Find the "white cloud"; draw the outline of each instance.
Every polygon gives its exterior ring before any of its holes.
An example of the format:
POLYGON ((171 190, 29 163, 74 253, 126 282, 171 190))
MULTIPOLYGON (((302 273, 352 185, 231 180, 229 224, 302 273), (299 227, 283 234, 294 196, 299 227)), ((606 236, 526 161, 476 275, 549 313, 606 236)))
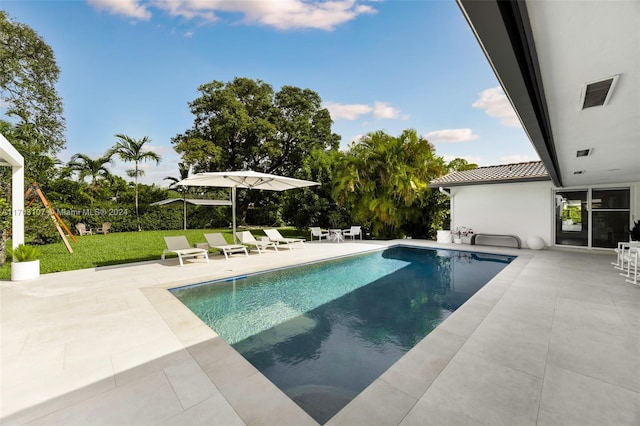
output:
POLYGON ((401 116, 401 110, 384 102, 376 101, 373 106, 364 104, 341 104, 334 102, 323 102, 322 106, 330 111, 330 113, 333 120, 343 119, 348 120, 357 120, 360 116, 371 113, 376 120, 384 119, 408 119, 409 115, 401 116))
POLYGON ((350 138, 350 143, 356 142, 361 141, 359 140, 365 136, 364 134, 358 134, 350 138))
POLYGON ((328 110, 333 120, 343 119, 348 120, 356 120, 359 116, 370 113, 373 109, 371 106, 362 104, 341 104, 333 102, 323 102, 322 106, 328 110))
POLYGON ((479 138, 479 136, 473 133, 472 129, 466 128, 461 129, 446 129, 429 132, 423 136, 431 142, 455 143, 474 140, 479 138))
POLYGON ((517 128, 521 126, 520 122, 511 105, 500 86, 481 91, 479 99, 475 101, 472 105, 474 108, 478 108, 484 110, 486 114, 492 117, 500 119, 501 124, 509 127, 513 127, 517 128))
POLYGON ((191 31, 187 31, 186 33, 185 31, 184 37, 189 38, 193 37, 193 34, 195 34, 191 31))
MULTIPOLYGON (((394 119, 400 117, 400 110, 391 106, 386 103, 382 102, 375 102, 373 109, 373 114, 376 119, 394 119)), ((404 120, 409 117, 403 117, 404 120)))
POLYGON ((508 164, 528 162, 535 161, 540 161, 540 159, 534 156, 529 155, 525 155, 515 154, 514 155, 504 156, 499 158, 500 164, 508 164))
POLYGON ((147 9, 151 7, 162 9, 174 16, 178 16, 189 20, 194 19, 207 22, 215 22, 220 19, 219 15, 224 14, 231 16, 240 15, 239 22, 268 26, 283 30, 310 28, 325 30, 332 30, 337 26, 354 19, 359 15, 376 13, 376 9, 360 0, 335 0, 331 1, 309 0, 251 0, 241 1, 219 0, 160 0, 147 2, 140 0, 87 0, 89 4, 101 10, 138 19, 148 20, 152 15, 147 9))
POLYGON ((150 11, 148 10, 147 5, 138 0, 87 0, 88 4, 101 11, 105 11, 111 14, 117 15, 121 15, 132 18, 142 20, 149 20, 152 16, 150 11))

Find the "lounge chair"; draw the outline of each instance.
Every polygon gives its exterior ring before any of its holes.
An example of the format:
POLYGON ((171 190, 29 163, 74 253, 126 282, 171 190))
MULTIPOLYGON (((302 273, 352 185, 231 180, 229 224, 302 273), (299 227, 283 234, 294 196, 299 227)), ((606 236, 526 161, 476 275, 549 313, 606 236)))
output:
POLYGON ((274 249, 276 252, 278 251, 276 243, 269 241, 260 241, 256 240, 254 236, 252 235, 250 231, 242 231, 239 236, 241 243, 246 245, 255 247, 260 255, 262 253, 261 249, 266 249, 270 247, 274 249))
POLYGON ((292 244, 301 243, 304 248, 307 248, 304 244, 305 239, 295 238, 286 238, 281 235, 277 229, 268 229, 264 231, 269 240, 278 244, 286 244, 291 251, 292 247, 292 244))
POLYGON ((345 237, 350 237, 353 241, 357 235, 362 241, 362 235, 361 226, 352 226, 350 227, 352 228, 343 230, 342 235, 345 237))
POLYGON ((318 238, 320 242, 324 236, 326 240, 329 235, 329 231, 327 230, 323 230, 319 227, 312 227, 310 228, 311 234, 310 240, 313 241, 313 237, 318 237, 318 238))
POLYGON ((194 248, 190 246, 186 236, 175 236, 171 237, 163 237, 168 248, 164 250, 160 259, 165 260, 166 253, 174 253, 178 255, 180 266, 183 266, 183 258, 190 257, 204 256, 208 264, 209 260, 208 255, 208 250, 200 248, 194 248))
POLYGON ((111 226, 111 223, 109 222, 104 222, 100 228, 99 226, 96 230, 96 233, 106 235, 108 232, 111 226))
POLYGON ((221 233, 209 233, 204 235, 205 239, 211 248, 215 248, 221 250, 227 260, 229 259, 228 254, 244 252, 247 257, 248 255, 247 247, 243 245, 239 244, 229 244, 221 233))
POLYGON ((75 225, 78 232, 80 236, 88 235, 92 235, 93 234, 92 230, 83 223, 79 223, 75 225))

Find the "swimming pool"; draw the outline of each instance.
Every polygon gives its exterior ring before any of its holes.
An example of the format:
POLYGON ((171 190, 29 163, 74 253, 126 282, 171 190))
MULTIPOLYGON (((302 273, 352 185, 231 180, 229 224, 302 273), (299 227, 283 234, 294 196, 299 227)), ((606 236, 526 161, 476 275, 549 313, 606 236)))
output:
POLYGON ((384 250, 224 280, 174 289, 172 293, 213 329, 277 386, 321 424, 328 420, 507 265, 515 257, 455 251, 396 246, 384 250))

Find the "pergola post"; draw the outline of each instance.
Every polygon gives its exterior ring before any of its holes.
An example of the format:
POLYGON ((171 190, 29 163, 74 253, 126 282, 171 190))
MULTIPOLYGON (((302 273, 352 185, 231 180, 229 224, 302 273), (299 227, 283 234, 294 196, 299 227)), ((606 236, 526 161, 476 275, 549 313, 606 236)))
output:
POLYGON ((12 179, 11 183, 12 191, 11 204, 12 226, 12 247, 15 248, 19 245, 24 243, 24 219, 25 215, 24 190, 24 159, 2 134, 0 134, 0 165, 5 166, 10 166, 12 170, 12 179))

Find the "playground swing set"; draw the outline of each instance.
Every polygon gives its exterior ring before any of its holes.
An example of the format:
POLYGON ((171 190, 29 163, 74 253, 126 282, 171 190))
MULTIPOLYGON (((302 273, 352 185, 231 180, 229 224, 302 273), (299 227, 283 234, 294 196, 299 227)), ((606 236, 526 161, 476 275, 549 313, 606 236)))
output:
POLYGON ((33 182, 25 193, 25 201, 29 200, 25 209, 29 209, 34 203, 38 201, 42 202, 46 212, 54 224, 66 247, 69 253, 73 253, 73 250, 68 241, 63 230, 64 229, 69 237, 77 244, 77 240, 70 230, 54 209, 46 198, 36 182, 33 182))

